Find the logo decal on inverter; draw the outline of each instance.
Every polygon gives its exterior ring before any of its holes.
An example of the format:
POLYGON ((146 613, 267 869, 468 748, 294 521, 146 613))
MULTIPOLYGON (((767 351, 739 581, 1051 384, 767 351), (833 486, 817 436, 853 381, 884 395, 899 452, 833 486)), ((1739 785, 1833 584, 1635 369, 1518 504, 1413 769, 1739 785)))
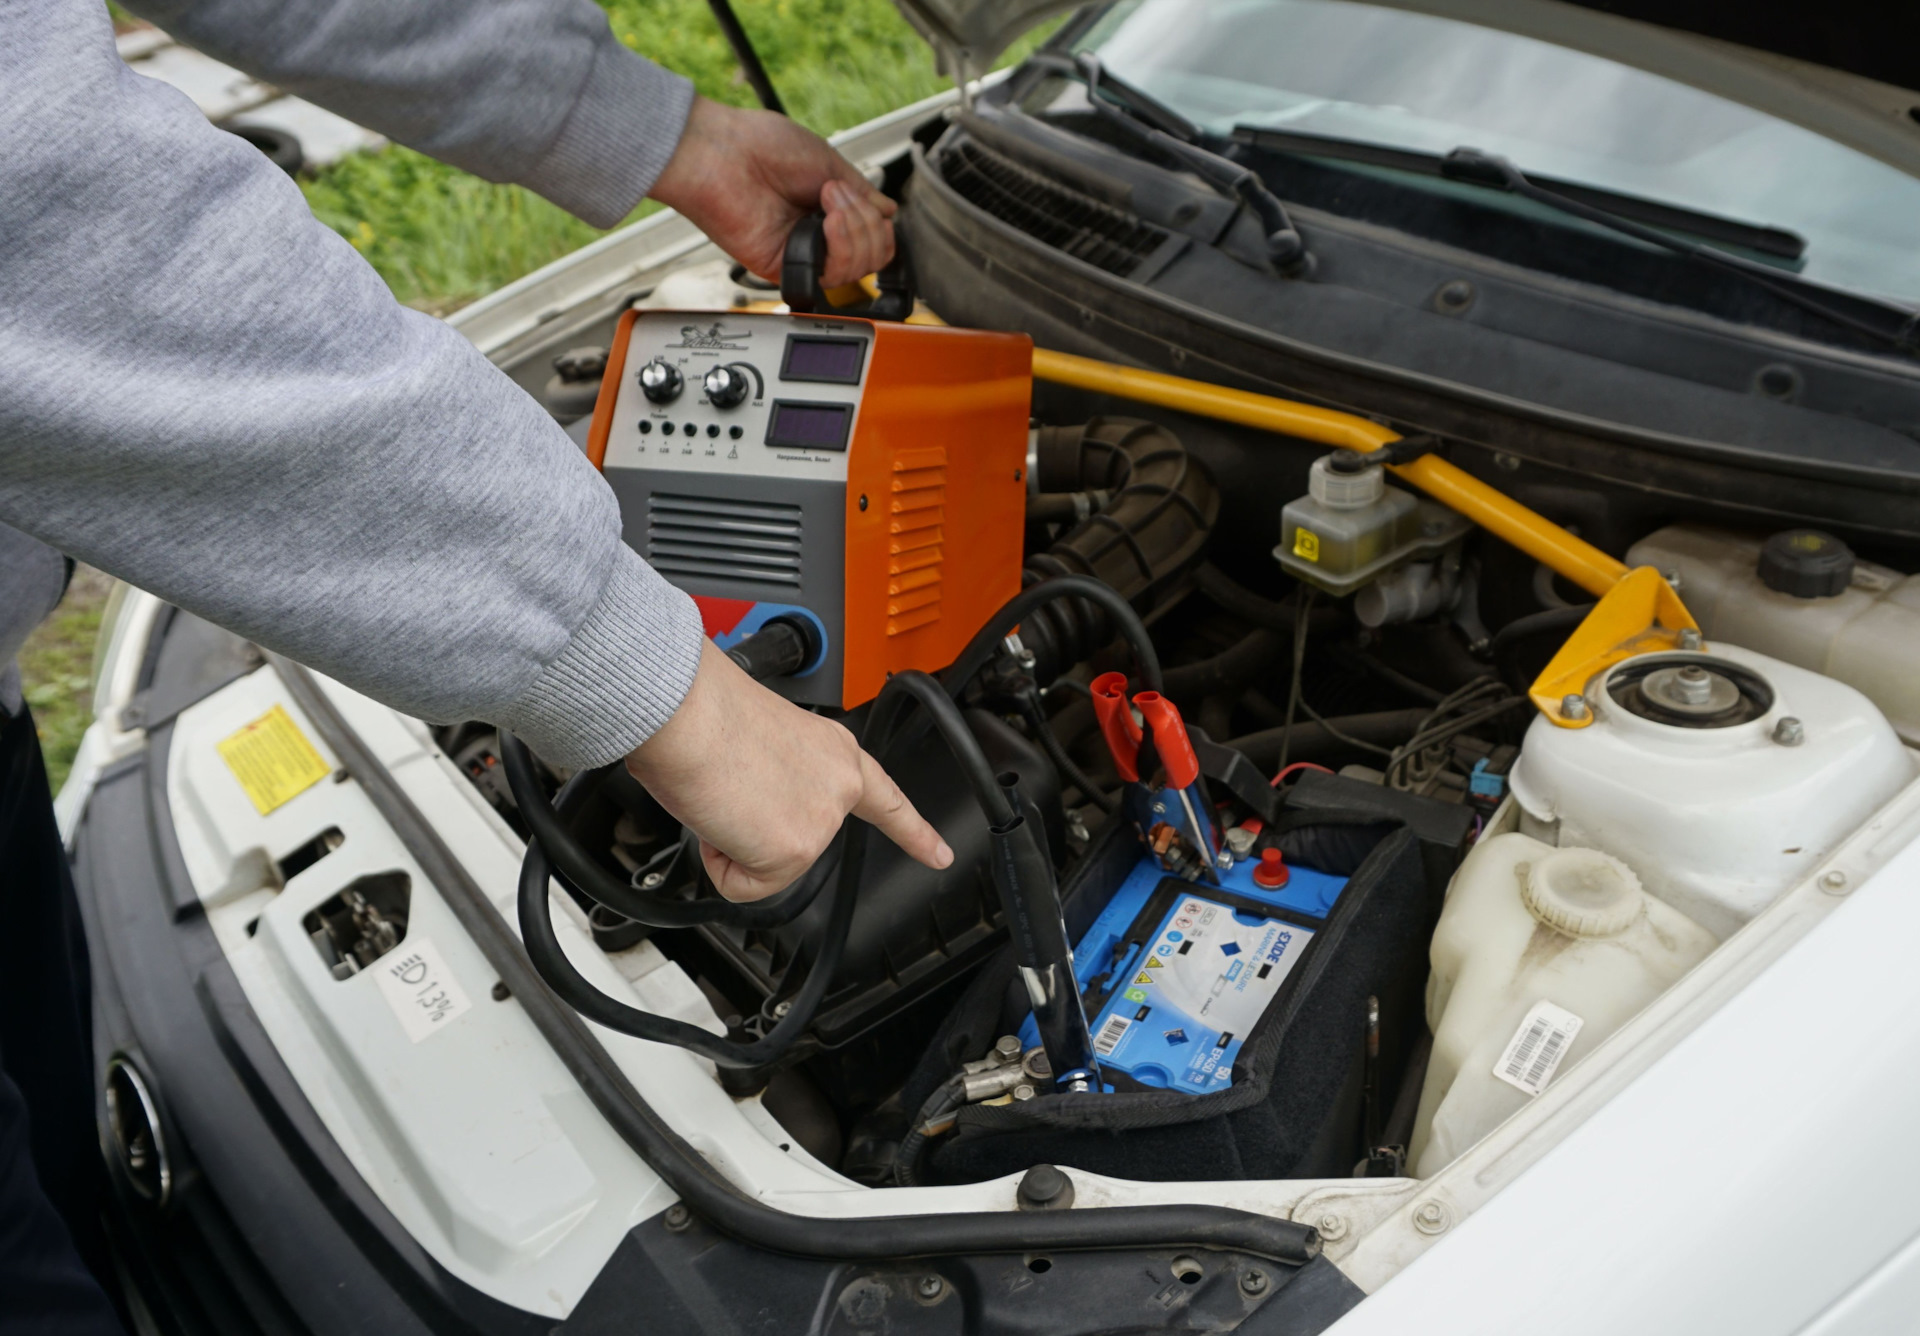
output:
POLYGON ((714 321, 703 330, 700 326, 692 324, 681 326, 681 342, 664 345, 674 349, 747 351, 749 345, 744 341, 752 339, 752 331, 724 331, 722 321, 714 321))

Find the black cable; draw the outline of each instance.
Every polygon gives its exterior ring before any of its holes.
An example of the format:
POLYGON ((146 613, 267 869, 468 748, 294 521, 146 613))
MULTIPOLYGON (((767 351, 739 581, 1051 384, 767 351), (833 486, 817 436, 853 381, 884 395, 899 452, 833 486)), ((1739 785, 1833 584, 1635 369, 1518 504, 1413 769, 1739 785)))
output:
POLYGON ((686 1049, 727 1068, 761 1067, 777 1061, 804 1035, 840 963, 852 922, 867 833, 863 824, 849 817, 836 844, 839 850, 839 875, 821 945, 787 1011, 764 1037, 748 1043, 735 1043, 695 1025, 641 1010, 602 992, 576 970, 562 948, 551 920, 550 886, 553 870, 538 839, 529 842, 522 862, 519 883, 518 916, 526 954, 556 996, 589 1019, 618 1032, 686 1049))
MULTIPOLYGON (((994 769, 948 692, 932 677, 914 669, 893 674, 887 681, 879 701, 911 700, 919 704, 927 713, 969 783, 990 827, 1002 827, 1018 818, 996 778, 994 769)), ((878 756, 893 738, 900 706, 883 719, 878 701, 868 725, 869 734, 880 728, 880 742, 868 749, 878 756)))
POLYGON ((1105 813, 1111 813, 1115 806, 1114 801, 1101 790, 1070 757, 1052 729, 1039 693, 1036 689, 1031 689, 1020 699, 1021 706, 1041 745, 1059 772, 1080 791, 1084 798, 1105 813))
POLYGON ((955 1075, 944 1082, 923 1102, 896 1151, 894 1179, 898 1186, 918 1186, 920 1162, 928 1137, 924 1129, 927 1123, 951 1114, 965 1103, 965 1075, 955 1075))
POLYGON ((501 755, 517 808, 548 857, 569 882, 589 898, 634 921, 656 927, 677 928, 717 922, 745 929, 764 929, 792 922, 808 909, 826 882, 825 875, 804 874, 791 886, 758 902, 741 904, 714 897, 680 901, 642 892, 598 863, 572 837, 545 796, 533 766, 532 755, 523 742, 504 730, 500 731, 501 755))
POLYGON ((957 697, 999 649, 1007 634, 1041 606, 1059 599, 1081 598, 1098 604, 1111 615, 1134 654, 1137 675, 1149 690, 1161 691, 1163 680, 1159 656, 1139 615, 1128 600, 1104 582, 1084 576, 1062 574, 1027 588, 994 614, 942 676, 942 682, 951 696, 957 697))

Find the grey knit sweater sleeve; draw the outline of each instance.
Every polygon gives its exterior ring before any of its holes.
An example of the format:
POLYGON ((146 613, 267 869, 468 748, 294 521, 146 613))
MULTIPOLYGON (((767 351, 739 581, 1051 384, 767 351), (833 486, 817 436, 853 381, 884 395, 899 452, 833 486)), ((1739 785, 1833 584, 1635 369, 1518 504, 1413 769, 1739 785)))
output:
MULTIPOLYGON (((622 544, 611 492, 545 412, 442 323, 399 306, 350 245, 313 220, 297 187, 245 143, 210 126, 186 97, 122 65, 100 0, 0 0, 0 521, 425 719, 483 718, 515 729, 548 758, 571 766, 607 762, 644 740, 677 708, 696 671, 702 638, 695 608, 622 544)), ((220 1, 187 22, 224 12, 241 28, 262 10, 301 15, 317 29, 297 60, 328 71, 342 108, 379 105, 418 128, 417 142, 579 202, 595 199, 598 157, 632 125, 625 179, 600 201, 616 215, 649 183, 684 121, 685 101, 654 103, 660 79, 604 72, 627 58, 564 0, 339 0, 220 1), (390 61, 384 42, 425 41, 416 64, 390 61), (533 95, 543 52, 552 59, 552 90, 533 95), (473 89, 503 69, 497 100, 473 89), (369 17, 392 10, 409 18, 389 28, 369 17)), ((253 38, 224 47, 195 31, 193 40, 266 72, 253 38)))

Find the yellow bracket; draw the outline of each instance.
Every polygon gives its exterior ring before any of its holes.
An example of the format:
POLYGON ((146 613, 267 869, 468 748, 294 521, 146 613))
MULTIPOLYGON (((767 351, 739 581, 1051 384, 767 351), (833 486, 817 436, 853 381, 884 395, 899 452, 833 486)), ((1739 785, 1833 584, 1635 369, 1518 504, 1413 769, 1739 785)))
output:
POLYGON ((1547 719, 1564 728, 1581 728, 1592 722, 1591 710, 1582 706, 1573 718, 1566 713, 1565 702, 1571 697, 1582 697, 1598 673, 1633 655, 1678 648, 1681 632, 1699 628, 1665 578, 1654 567, 1639 567, 1631 571, 1603 595, 1529 689, 1531 698, 1547 719))

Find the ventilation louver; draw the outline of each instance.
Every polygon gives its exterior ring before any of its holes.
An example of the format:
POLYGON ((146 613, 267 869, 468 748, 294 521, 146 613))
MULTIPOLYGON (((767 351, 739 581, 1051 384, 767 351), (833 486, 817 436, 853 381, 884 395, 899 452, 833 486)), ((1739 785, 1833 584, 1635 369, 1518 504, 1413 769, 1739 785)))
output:
POLYGON ((1065 186, 970 139, 963 139, 942 154, 939 165, 942 177, 951 188, 970 203, 1040 241, 1113 275, 1143 281, 1186 247, 1187 237, 1174 235, 1131 214, 1065 186))
POLYGON ((798 505, 733 501, 714 498, 656 493, 649 498, 646 558, 662 574, 700 576, 796 588, 801 581, 802 511, 798 505))

